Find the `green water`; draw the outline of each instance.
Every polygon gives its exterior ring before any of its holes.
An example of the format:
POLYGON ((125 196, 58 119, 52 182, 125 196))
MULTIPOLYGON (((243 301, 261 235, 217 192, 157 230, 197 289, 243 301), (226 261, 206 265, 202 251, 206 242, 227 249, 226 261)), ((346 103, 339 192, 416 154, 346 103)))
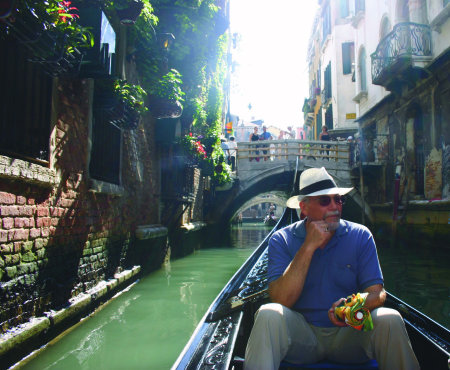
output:
POLYGON ((91 317, 54 344, 49 345, 35 357, 19 368, 24 369, 106 369, 170 369, 213 300, 231 277, 259 244, 267 233, 267 229, 255 224, 248 224, 243 227, 234 229, 230 238, 222 238, 230 241, 230 245, 212 244, 209 248, 195 251, 192 255, 171 262, 159 270, 142 279, 130 289, 111 302, 95 315, 91 317))
MULTIPOLYGON (((219 241, 214 241, 206 248, 184 258, 174 261, 142 279, 130 289, 112 301, 94 316, 86 320, 60 340, 49 345, 37 355, 19 368, 26 369, 109 369, 169 369, 182 350, 212 301, 230 278, 264 237, 268 230, 256 224, 245 224, 240 228, 234 228, 229 238, 223 235, 222 240, 228 240, 226 246, 219 241)), ((448 249, 439 246, 433 250, 416 247, 385 247, 377 245, 386 284, 386 289, 425 313, 446 327, 450 327, 450 302, 449 297, 450 277, 448 263, 450 255, 448 249)))

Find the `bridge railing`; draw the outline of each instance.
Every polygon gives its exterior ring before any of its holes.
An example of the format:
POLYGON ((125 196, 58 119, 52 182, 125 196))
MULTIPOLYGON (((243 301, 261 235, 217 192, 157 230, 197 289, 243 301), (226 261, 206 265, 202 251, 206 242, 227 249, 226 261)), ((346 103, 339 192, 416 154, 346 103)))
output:
POLYGON ((344 163, 348 165, 351 164, 352 154, 348 142, 332 141, 291 140, 273 140, 254 142, 237 142, 237 167, 244 162, 282 162, 295 160, 298 155, 301 160, 325 160, 344 163))

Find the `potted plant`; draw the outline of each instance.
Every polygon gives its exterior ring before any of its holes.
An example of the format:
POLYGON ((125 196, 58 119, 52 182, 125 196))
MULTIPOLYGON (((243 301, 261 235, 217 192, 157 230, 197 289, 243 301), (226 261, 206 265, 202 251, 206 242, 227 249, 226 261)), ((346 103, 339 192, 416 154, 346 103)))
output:
POLYGON ((98 87, 95 94, 96 109, 101 110, 106 116, 108 121, 123 129, 131 130, 137 128, 141 116, 149 110, 145 105, 145 98, 147 94, 145 90, 139 85, 131 84, 124 80, 119 79, 117 80, 102 80, 98 82, 98 87))
POLYGON ((157 119, 166 118, 177 118, 181 116, 183 109, 182 103, 184 99, 185 94, 181 89, 182 82, 181 75, 177 70, 171 69, 158 80, 152 87, 150 92, 151 96, 150 106, 152 115, 157 119))

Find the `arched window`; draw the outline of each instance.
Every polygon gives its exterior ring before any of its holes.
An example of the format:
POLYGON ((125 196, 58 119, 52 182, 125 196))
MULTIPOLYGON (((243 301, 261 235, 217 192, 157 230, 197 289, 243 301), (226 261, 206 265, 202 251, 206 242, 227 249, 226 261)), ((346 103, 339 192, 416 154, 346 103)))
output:
POLYGON ((364 46, 360 51, 359 59, 358 61, 359 71, 360 91, 367 91, 367 81, 366 60, 366 52, 364 46))

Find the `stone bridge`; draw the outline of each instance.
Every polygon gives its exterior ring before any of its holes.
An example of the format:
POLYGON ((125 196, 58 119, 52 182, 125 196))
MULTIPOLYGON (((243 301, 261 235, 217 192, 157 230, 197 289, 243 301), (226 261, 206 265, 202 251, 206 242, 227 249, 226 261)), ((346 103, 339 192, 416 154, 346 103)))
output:
MULTIPOLYGON (((213 223, 229 222, 241 210, 262 202, 268 202, 275 203, 284 207, 285 202, 292 193, 297 193, 298 189, 294 189, 293 180, 297 159, 299 159, 299 173, 308 168, 324 166, 340 187, 348 187, 359 185, 359 178, 352 176, 351 167, 353 155, 347 142, 330 142, 299 140, 271 140, 263 142, 238 142, 237 147, 237 154, 235 180, 232 185, 217 189, 216 196, 216 205, 211 208, 208 213, 208 220, 213 223), (271 199, 266 199, 269 194, 271 199)), ((349 194, 350 202, 344 207, 344 218, 360 222, 362 218, 362 208, 364 208, 364 216, 372 221, 373 215, 367 204, 364 205, 357 188, 349 194)))

